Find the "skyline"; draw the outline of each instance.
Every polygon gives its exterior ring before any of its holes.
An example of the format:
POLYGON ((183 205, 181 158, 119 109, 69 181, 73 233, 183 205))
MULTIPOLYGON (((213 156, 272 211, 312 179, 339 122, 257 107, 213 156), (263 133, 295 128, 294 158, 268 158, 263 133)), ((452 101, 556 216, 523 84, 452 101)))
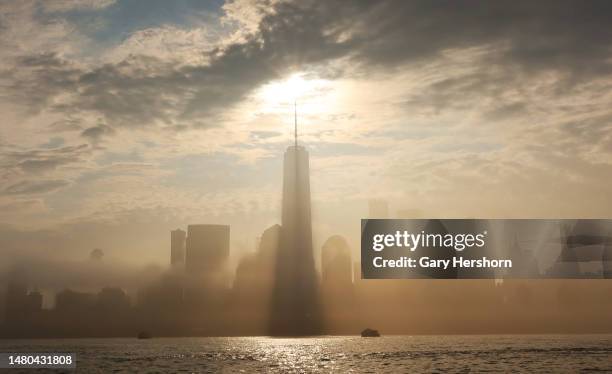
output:
MULTIPOLYGON (((598 278, 605 274, 585 274, 579 262, 606 258, 592 251, 594 241, 604 244, 609 257, 609 237, 599 235, 608 228, 610 221, 577 221, 572 229, 560 227, 562 235, 566 235, 561 253, 553 265, 541 276, 550 277, 547 281, 534 281, 534 274, 529 274, 529 279, 507 279, 501 282, 499 278, 463 280, 459 286, 451 280, 369 281, 358 276, 360 261, 352 262, 348 245, 341 236, 330 236, 322 250, 322 271, 315 281, 321 297, 321 317, 313 320, 311 312, 301 316, 299 312, 309 309, 315 313, 318 302, 307 296, 308 291, 303 288, 309 269, 302 257, 304 246, 287 246, 287 236, 295 235, 275 224, 264 231, 256 252, 242 258, 231 285, 224 280, 232 277, 222 265, 227 257, 229 227, 214 225, 190 225, 188 230, 193 237, 187 240, 187 252, 199 253, 177 266, 170 255, 166 272, 139 285, 136 295, 131 295, 122 287, 109 287, 83 292, 71 287, 56 291, 54 307, 45 307, 43 294, 29 284, 28 275, 16 269, 8 283, 5 304, 6 312, 1 331, 4 338, 116 337, 146 334, 156 336, 309 336, 321 334, 352 335, 366 323, 380 326, 385 334, 536 334, 549 333, 580 334, 610 331, 609 298, 610 285, 598 278), (275 295, 280 290, 286 295, 302 295, 279 309, 275 295), (216 236, 214 240, 202 240, 202 234, 216 236), (354 263, 356 274, 350 274, 354 263), (405 307, 410 310, 406 319, 405 307), (556 270, 554 265, 565 265, 556 270)), ((508 229, 506 237, 514 236, 515 243, 505 250, 528 261, 516 240, 520 221, 500 223, 508 229)), ((451 222, 442 223, 438 220, 421 220, 433 229, 444 231, 451 222)), ((515 270, 529 271, 528 263, 524 263, 515 270)), ((446 270, 430 276, 446 278, 446 270)), ((92 260, 100 262, 102 256, 92 253, 92 260)), ((544 222, 544 226, 559 226, 559 222, 544 222)), ((523 223, 523 235, 530 226, 523 223)), ((473 227, 474 222, 462 222, 473 227)), ((173 254, 175 245, 168 249, 173 254)))
POLYGON ((0 77, 3 124, 0 128, 0 250, 5 257, 32 259, 56 270, 62 258, 86 260, 93 248, 103 248, 107 262, 166 264, 169 230, 192 222, 229 224, 233 229, 231 251, 234 264, 241 255, 253 251, 256 236, 279 220, 282 150, 292 143, 293 100, 287 94, 293 85, 300 89, 300 140, 309 147, 311 157, 314 247, 317 252, 327 238, 336 233, 346 237, 355 256, 358 245, 359 219, 365 218, 368 199, 385 197, 394 211, 412 209, 431 217, 527 218, 532 217, 605 218, 611 202, 610 93, 609 5, 604 2, 560 2, 480 4, 462 9, 415 1, 398 7, 394 2, 329 4, 324 2, 181 2, 91 1, 6 2, 0 5, 0 77))

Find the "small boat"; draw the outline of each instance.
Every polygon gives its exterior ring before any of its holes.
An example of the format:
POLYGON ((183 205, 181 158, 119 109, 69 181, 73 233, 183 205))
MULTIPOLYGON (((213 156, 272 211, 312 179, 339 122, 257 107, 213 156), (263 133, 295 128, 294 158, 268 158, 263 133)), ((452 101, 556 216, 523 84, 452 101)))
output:
POLYGON ((380 337, 380 333, 376 330, 368 328, 365 328, 361 333, 361 337, 380 337))
POLYGON ((149 333, 145 331, 142 331, 138 333, 137 338, 140 339, 149 339, 153 337, 149 334, 149 333))

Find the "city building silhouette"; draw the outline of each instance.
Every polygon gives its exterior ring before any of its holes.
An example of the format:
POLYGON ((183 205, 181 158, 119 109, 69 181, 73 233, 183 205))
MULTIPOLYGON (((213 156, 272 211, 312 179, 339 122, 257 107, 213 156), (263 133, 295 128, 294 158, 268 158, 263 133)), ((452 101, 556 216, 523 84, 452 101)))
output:
POLYGON ((26 272, 20 267, 13 270, 9 275, 6 288, 4 308, 4 317, 5 321, 16 322, 21 322, 26 321, 34 316, 42 310, 43 300, 43 295, 36 290, 28 291, 28 284, 26 272))
POLYGON ((231 305, 230 309, 233 310, 234 322, 241 325, 246 334, 264 335, 269 334, 268 327, 269 323, 272 291, 275 279, 275 265, 281 233, 281 225, 275 224, 265 230, 259 239, 256 251, 244 255, 240 260, 236 270, 232 290, 231 305))
POLYGON ((5 319, 8 321, 14 321, 22 318, 27 304, 27 286, 25 282, 20 279, 9 279, 7 286, 6 292, 5 319))
POLYGON ((208 272, 212 271, 216 271, 223 267, 229 256, 230 227, 227 225, 205 224, 198 224, 196 225, 189 225, 186 242, 185 266, 188 273, 194 275, 204 275, 208 272))
POLYGON ((70 289, 66 289, 56 294, 55 303, 55 309, 59 312, 68 315, 75 316, 81 313, 88 313, 96 306, 96 294, 74 291, 70 289))
POLYGON ((109 312, 124 311, 130 308, 130 300, 125 291, 120 288, 112 287, 104 287, 97 295, 96 306, 99 310, 109 312))
POLYGON ((186 232, 180 229, 176 229, 171 231, 171 266, 179 268, 185 266, 185 259, 186 237, 186 232))
POLYGON ((270 319, 270 335, 314 335, 322 333, 322 323, 318 276, 315 268, 312 239, 309 156, 306 148, 297 144, 297 117, 296 115, 295 130, 295 144, 287 148, 284 157, 283 173, 282 224, 279 249, 277 255, 270 319))
POLYGON ((43 300, 43 295, 39 292, 35 290, 34 291, 30 291, 27 296, 26 303, 26 309, 30 312, 34 312, 32 313, 38 312, 42 310, 43 300))
POLYGON ((342 292, 351 287, 352 283, 352 266, 350 248, 345 238, 338 235, 334 235, 327 239, 322 247, 321 254, 322 284, 322 289, 331 292, 338 291, 342 292))

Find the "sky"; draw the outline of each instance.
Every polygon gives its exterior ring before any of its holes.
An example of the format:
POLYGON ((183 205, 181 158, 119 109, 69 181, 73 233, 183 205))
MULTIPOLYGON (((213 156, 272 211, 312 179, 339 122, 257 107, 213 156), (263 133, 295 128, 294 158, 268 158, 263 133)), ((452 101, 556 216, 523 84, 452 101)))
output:
POLYGON ((0 2, 0 250, 5 258, 86 259, 93 248, 102 248, 106 257, 137 264, 168 264, 171 229, 194 223, 221 223, 231 225, 233 259, 254 249, 257 236, 280 219, 282 153, 293 141, 293 100, 297 100, 300 141, 310 152, 314 237, 317 248, 332 234, 344 235, 358 254, 360 219, 366 217, 368 199, 387 199, 393 216, 408 209, 425 218, 609 218, 612 204, 612 4, 607 1, 280 1, 25 0, 0 2))

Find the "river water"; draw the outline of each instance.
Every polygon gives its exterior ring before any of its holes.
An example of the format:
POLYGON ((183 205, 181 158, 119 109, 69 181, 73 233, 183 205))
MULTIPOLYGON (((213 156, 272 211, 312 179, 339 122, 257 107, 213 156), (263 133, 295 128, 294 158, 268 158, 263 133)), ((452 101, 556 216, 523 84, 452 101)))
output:
POLYGON ((139 340, 134 338, 94 339, 0 340, 0 352, 73 352, 77 354, 77 372, 94 373, 121 372, 188 372, 205 373, 228 372, 335 372, 339 373, 452 372, 599 372, 612 371, 612 335, 496 335, 472 336, 388 336, 377 338, 345 337, 339 336, 304 338, 239 337, 217 338, 158 338, 139 340))

